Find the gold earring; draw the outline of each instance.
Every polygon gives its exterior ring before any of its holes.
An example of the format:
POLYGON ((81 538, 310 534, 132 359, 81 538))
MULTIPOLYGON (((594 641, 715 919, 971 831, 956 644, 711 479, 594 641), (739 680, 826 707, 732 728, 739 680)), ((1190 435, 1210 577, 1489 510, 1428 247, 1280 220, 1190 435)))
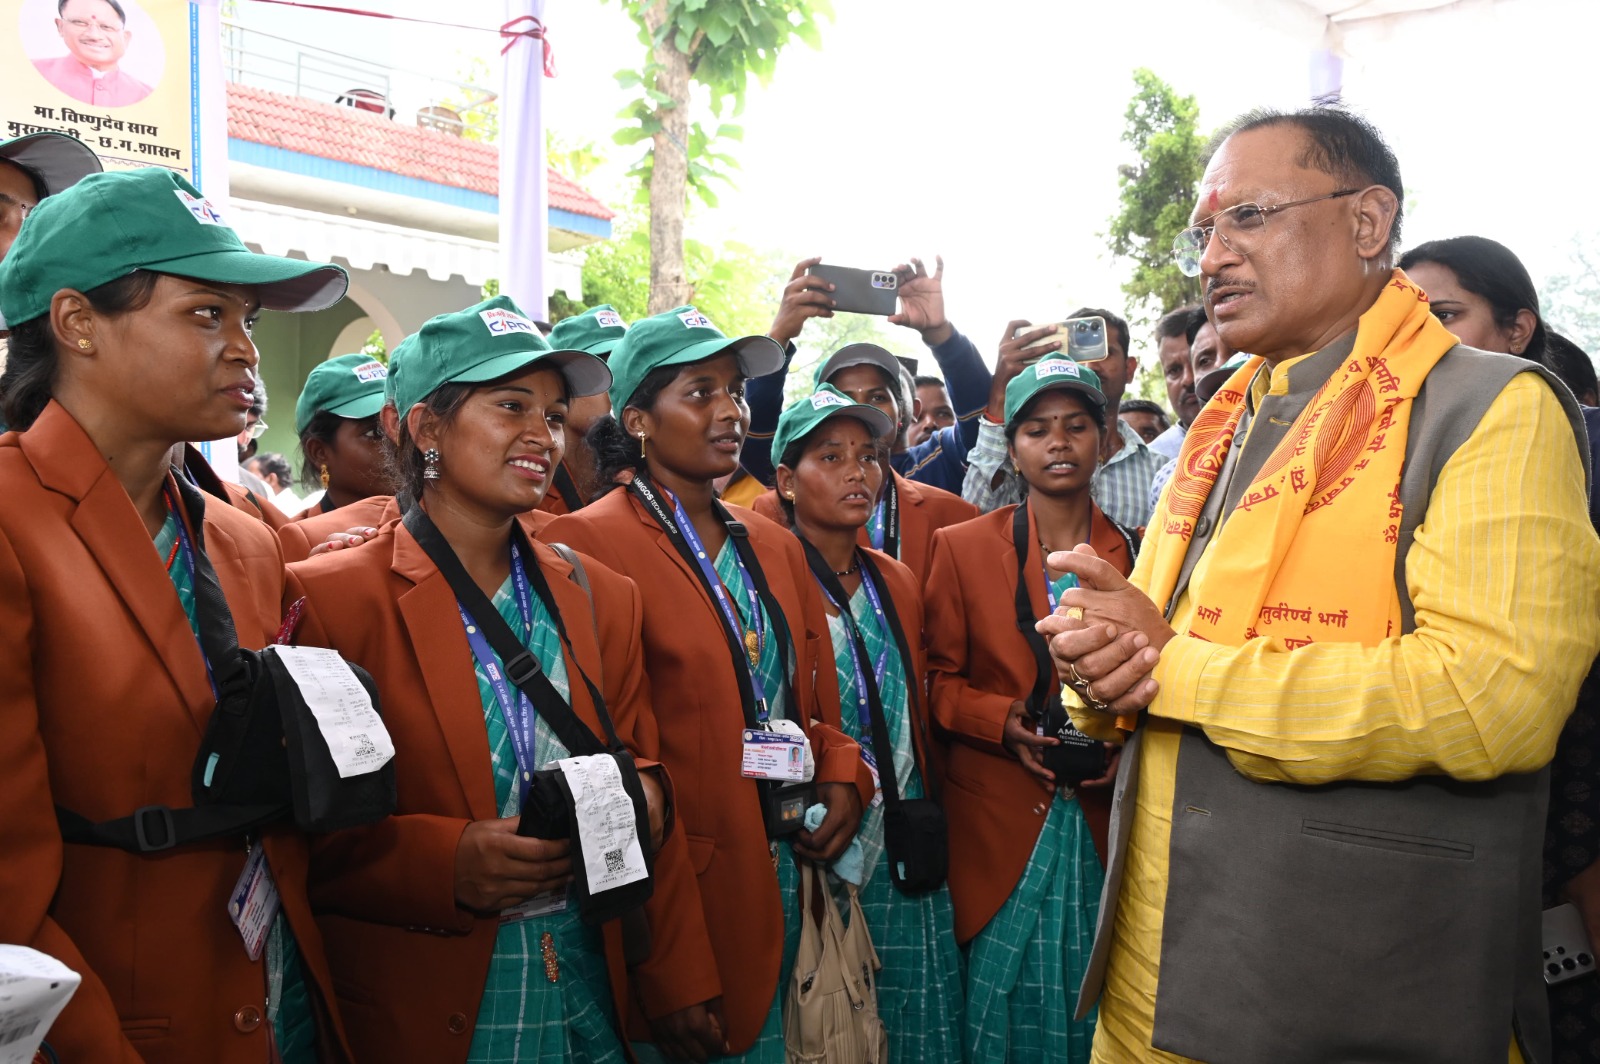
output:
POLYGON ((791 501, 794 501, 795 497, 795 494, 793 490, 789 490, 791 491, 786 492, 786 498, 791 501))
POLYGON ((638 434, 640 445, 640 458, 643 459, 646 457, 646 441, 647 437, 645 431, 640 431, 638 434))
POLYGON ((327 466, 324 462, 320 467, 319 477, 323 491, 326 491, 329 485, 330 479, 330 474, 327 466))
POLYGON ((77 339, 77 345, 81 350, 86 351, 91 350, 94 344, 89 339, 83 338, 77 339))

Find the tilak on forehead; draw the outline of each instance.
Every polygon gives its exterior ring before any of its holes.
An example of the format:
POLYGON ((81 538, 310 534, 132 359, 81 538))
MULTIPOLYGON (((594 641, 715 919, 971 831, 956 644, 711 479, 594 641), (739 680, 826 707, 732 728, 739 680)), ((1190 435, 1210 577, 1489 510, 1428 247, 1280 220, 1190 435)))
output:
POLYGON ((1214 186, 1210 190, 1207 202, 1208 210, 1214 213, 1219 210, 1220 200, 1220 196, 1218 187, 1214 186))

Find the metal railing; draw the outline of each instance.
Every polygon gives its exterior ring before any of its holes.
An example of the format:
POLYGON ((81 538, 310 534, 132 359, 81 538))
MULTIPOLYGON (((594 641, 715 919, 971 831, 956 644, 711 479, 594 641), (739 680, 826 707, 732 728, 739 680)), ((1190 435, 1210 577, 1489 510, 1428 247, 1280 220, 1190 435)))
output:
POLYGON ((363 60, 325 48, 247 27, 233 18, 222 19, 224 74, 232 82, 326 102, 343 104, 388 116, 392 120, 461 135, 470 128, 477 139, 497 140, 496 109, 490 106, 497 100, 497 93, 480 85, 440 77, 432 73, 363 60))

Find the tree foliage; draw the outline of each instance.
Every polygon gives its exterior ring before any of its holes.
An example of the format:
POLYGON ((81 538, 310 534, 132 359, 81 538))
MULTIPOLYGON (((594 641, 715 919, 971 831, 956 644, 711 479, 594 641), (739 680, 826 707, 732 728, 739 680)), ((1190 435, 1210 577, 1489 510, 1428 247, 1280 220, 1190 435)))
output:
POLYGON ((1203 142, 1197 130, 1198 105, 1194 96, 1181 96, 1151 70, 1140 67, 1133 75, 1137 90, 1126 109, 1126 128, 1121 138, 1134 152, 1138 162, 1120 167, 1119 211, 1110 221, 1109 235, 1113 255, 1132 261, 1133 275, 1123 286, 1136 325, 1148 325, 1166 310, 1199 299, 1199 280, 1182 276, 1170 252, 1175 236, 1188 225, 1202 171, 1203 142))
POLYGON ((1594 357, 1600 354, 1600 231, 1574 236, 1571 247, 1571 264, 1567 270, 1548 279, 1540 287, 1543 317, 1549 327, 1565 336, 1594 357))

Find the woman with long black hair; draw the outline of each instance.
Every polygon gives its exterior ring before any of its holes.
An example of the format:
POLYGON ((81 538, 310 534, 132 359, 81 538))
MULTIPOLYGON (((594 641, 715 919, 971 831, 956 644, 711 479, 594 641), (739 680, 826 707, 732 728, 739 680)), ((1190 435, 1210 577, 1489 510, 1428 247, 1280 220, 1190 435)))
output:
POLYGON ((921 628, 923 606, 917 577, 905 564, 857 542, 860 529, 871 519, 888 470, 886 439, 894 424, 885 413, 825 384, 781 414, 773 440, 778 500, 805 549, 813 577, 824 597, 844 730, 857 741, 880 786, 856 833, 863 849, 860 870, 834 866, 837 876, 855 885, 867 927, 882 966, 877 979, 878 1013, 886 1028, 891 1061, 962 1061, 963 967, 955 940, 949 888, 942 880, 907 883, 907 865, 920 855, 899 852, 886 834, 887 816, 909 817, 913 808, 943 824, 931 800, 935 792, 926 710, 925 656, 921 628))
POLYGON ((799 941, 796 858, 827 862, 845 850, 873 786, 856 745, 841 732, 835 703, 819 696, 817 677, 834 666, 819 650, 827 622, 798 541, 774 523, 716 500, 713 482, 735 469, 749 421, 742 383, 781 365, 782 351, 767 337, 727 338, 693 307, 684 307, 634 323, 610 355, 612 412, 589 433, 604 484, 628 481, 576 513, 557 518, 544 530, 544 539, 572 544, 636 580, 644 598, 643 665, 655 691, 662 755, 677 781, 678 817, 692 856, 714 959, 705 968, 678 972, 681 1010, 651 1017, 651 1035, 662 1052, 695 1060, 722 1054, 753 1061, 784 1061, 781 999, 799 941), (828 808, 816 831, 798 830, 797 815, 808 799, 798 754, 802 745, 814 767, 815 800, 828 808), (786 756, 768 759, 772 750, 797 753, 793 776, 786 756))

